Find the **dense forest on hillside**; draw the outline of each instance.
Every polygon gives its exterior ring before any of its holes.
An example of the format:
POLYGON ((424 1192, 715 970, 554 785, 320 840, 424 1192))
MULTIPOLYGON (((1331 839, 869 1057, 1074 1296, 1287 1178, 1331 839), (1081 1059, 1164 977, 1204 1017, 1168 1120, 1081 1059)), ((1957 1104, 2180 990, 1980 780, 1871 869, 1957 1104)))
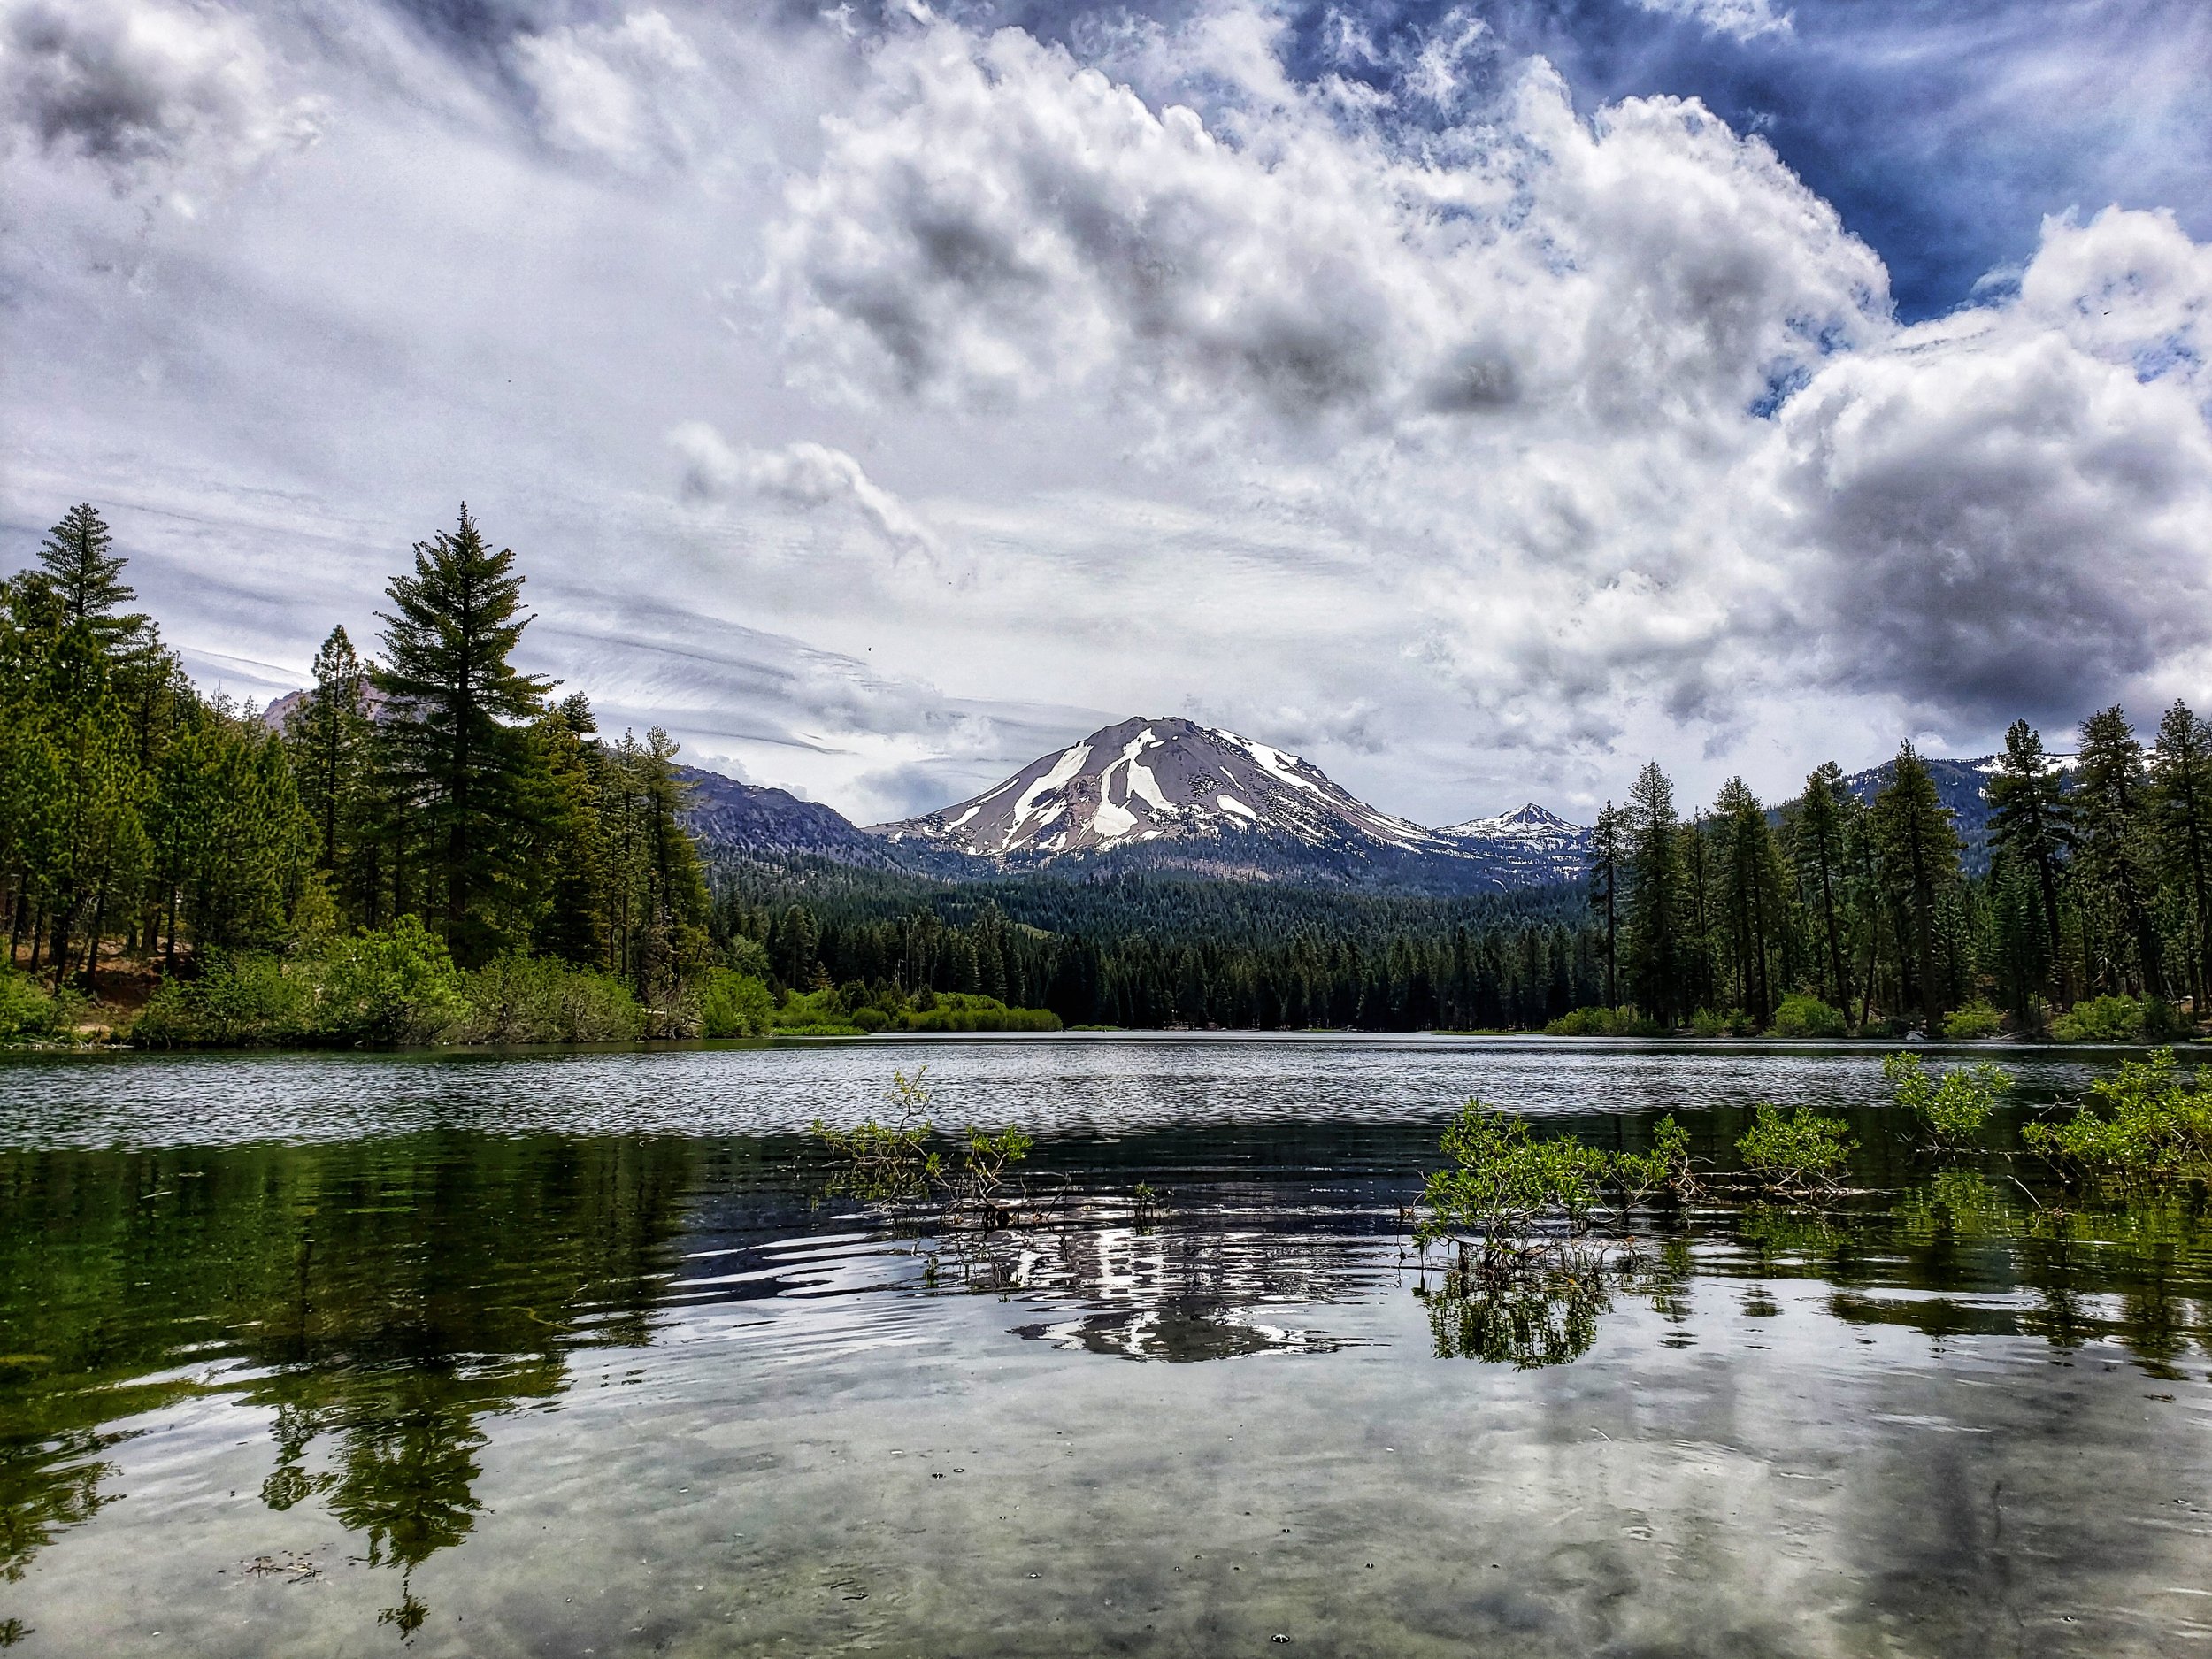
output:
POLYGON ((1047 877, 948 886, 820 862, 787 869, 733 865, 717 875, 715 932, 758 939, 780 979, 801 984, 818 972, 838 982, 936 987, 1045 1006, 1068 1023, 1152 1026, 1527 1029, 1596 999, 1602 984, 1598 944, 1578 886, 1450 900, 1119 872, 1090 880, 1047 877))

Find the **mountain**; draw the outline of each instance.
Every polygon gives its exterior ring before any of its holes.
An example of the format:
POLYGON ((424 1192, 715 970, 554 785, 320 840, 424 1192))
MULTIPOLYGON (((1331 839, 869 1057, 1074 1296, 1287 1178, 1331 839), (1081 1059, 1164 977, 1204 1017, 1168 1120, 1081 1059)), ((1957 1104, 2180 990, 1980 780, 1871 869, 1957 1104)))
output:
POLYGON ((1579 879, 1585 872, 1592 828, 1570 823, 1532 802, 1508 813, 1445 827, 1434 833, 1456 844, 1463 855, 1486 863, 1502 887, 1517 888, 1579 879))
POLYGON ((800 800, 781 789, 746 784, 700 768, 678 766, 676 774, 693 790, 691 803, 683 817, 706 853, 772 862, 795 856, 813 856, 869 868, 893 870, 903 868, 905 864, 881 842, 827 806, 800 800))
POLYGON ((964 863, 1011 873, 1066 861, 1099 861, 1223 877, 1402 886, 1415 891, 1502 891, 1579 872, 1579 858, 1562 862, 1578 831, 1536 808, 1440 833, 1374 809, 1294 755, 1223 730, 1172 717, 1128 719, 1037 760, 985 794, 919 818, 872 826, 869 832, 910 855, 932 856, 934 868, 964 863))

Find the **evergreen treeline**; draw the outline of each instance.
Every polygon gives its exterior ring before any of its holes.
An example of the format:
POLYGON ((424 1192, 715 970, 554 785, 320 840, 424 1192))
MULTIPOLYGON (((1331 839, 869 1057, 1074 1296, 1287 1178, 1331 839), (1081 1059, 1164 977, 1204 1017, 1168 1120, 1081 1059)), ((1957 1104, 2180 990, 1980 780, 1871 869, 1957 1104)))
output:
POLYGON ((626 1036, 695 1025, 692 988, 708 958, 708 895, 696 851, 679 820, 686 801, 664 733, 603 740, 587 701, 518 671, 511 659, 528 621, 511 549, 493 550, 464 506, 456 528, 415 548, 411 569, 391 580, 376 661, 365 661, 339 626, 317 655, 314 686, 276 730, 257 710, 196 692, 150 618, 135 611, 110 533, 93 506, 75 506, 43 541, 35 567, 0 583, 0 898, 10 921, 11 962, 57 993, 96 989, 104 966, 150 964, 165 975, 139 1032, 157 1041, 323 1034, 413 1035, 457 1022, 483 1036, 626 1036))
POLYGON ((901 987, 974 994, 1048 1009, 1070 1025, 1492 1029, 1535 1027, 1600 996, 1601 962, 1575 887, 1450 901, 1116 872, 1080 881, 1043 878, 951 887, 823 863, 782 870, 735 866, 718 876, 712 926, 727 950, 751 941, 765 970, 784 984, 835 983, 853 1004, 901 987))
POLYGON ((1623 1018, 1584 1018, 1580 1028, 1651 1026, 1831 1034, 1909 1025, 1955 1035, 1988 1034, 2001 1028, 2077 1038, 2153 1036, 2176 1028, 2180 1010, 2200 1012, 2212 983, 2212 729, 2177 703, 2147 747, 2116 706, 2084 721, 2071 766, 2056 764, 2027 721, 2015 722, 1988 786, 1992 861, 1985 875, 1970 879, 1961 867, 1962 841, 1924 761, 1905 744, 1870 803, 1854 796, 1833 763, 1813 772, 1798 797, 1770 811, 1739 779, 1725 785, 1710 811, 1684 819, 1657 764, 1644 767, 1623 807, 1607 805, 1593 839, 1589 887, 1608 1010, 1632 1010, 1623 1018))

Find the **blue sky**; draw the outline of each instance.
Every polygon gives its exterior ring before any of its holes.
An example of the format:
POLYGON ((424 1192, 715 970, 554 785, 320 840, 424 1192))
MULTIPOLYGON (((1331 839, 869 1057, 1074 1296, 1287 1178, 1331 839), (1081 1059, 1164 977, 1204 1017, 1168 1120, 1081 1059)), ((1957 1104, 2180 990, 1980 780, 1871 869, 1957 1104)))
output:
POLYGON ((611 724, 665 723, 695 758, 879 818, 956 800, 1039 753, 1133 713, 1191 715, 1303 753, 1386 809, 1443 823, 1537 799, 1584 814, 1655 756, 1696 802, 1735 772, 1777 796, 1824 758, 1865 765, 1909 736, 1942 752, 1984 752, 2016 714, 2066 730, 2114 700, 2144 719, 2212 680, 2212 7, 2135 0, 1642 0, 1344 6, 1196 0, 1147 10, 1032 3, 718 6, 698 0, 0 0, 0 409, 14 462, 0 480, 0 536, 19 563, 69 502, 98 502, 194 672, 256 697, 290 688, 333 622, 371 641, 381 583, 464 498, 530 573, 533 665, 595 695, 611 724))

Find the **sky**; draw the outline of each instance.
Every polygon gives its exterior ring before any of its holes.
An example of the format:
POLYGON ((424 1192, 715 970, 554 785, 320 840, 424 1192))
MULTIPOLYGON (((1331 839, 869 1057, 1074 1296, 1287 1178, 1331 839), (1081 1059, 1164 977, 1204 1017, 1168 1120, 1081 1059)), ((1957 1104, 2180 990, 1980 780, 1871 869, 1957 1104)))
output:
POLYGON ((0 570, 21 565, 69 503, 99 504, 148 608, 202 684, 260 700, 296 687, 333 624, 373 650, 384 584, 464 502, 527 578, 524 663, 591 695, 606 729, 664 725, 695 762, 882 821, 962 799, 1041 754, 1130 715, 1184 715, 1298 752, 1384 810, 1441 825, 1536 800, 1582 819, 1655 757, 1694 806, 1734 773, 1781 799, 1820 761, 1870 765, 1909 737, 1931 753, 1985 754, 2024 716, 2061 749, 2083 715, 2118 701, 2146 727, 2177 697, 2212 702, 2212 9, 2189 0, 1507 0, 1488 4, 685 4, 683 0, 0 0, 0 570))

